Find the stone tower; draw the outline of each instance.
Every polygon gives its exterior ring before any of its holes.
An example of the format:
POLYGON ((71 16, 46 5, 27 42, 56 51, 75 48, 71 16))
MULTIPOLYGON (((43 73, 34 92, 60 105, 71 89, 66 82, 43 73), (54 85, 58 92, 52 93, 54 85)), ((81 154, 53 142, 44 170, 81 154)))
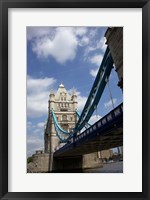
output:
POLYGON ((59 138, 57 137, 55 129, 53 120, 51 114, 51 109, 53 109, 59 125, 60 125, 62 129, 67 131, 69 132, 74 128, 77 121, 77 117, 75 112, 77 109, 77 96, 75 91, 73 91, 72 95, 69 95, 63 84, 60 84, 56 93, 55 95, 53 91, 50 92, 48 104, 48 115, 47 124, 45 130, 44 137, 44 141, 45 153, 48 153, 53 154, 58 147, 62 145, 61 144, 59 138))
POLYGON ((111 27, 109 28, 108 28, 105 34, 106 39, 106 43, 109 47, 115 66, 115 69, 118 75, 119 80, 118 85, 123 91, 123 27, 111 27))

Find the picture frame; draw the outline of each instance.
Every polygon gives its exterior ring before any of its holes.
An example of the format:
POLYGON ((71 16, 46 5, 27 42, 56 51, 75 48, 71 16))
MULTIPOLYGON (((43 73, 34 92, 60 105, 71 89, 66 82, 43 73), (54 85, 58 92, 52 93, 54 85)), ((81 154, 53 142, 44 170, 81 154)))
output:
POLYGON ((149 43, 150 25, 150 2, 147 0, 144 1, 140 0, 132 0, 129 2, 126 0, 118 0, 120 1, 112 0, 113 1, 105 0, 97 0, 93 2, 92 0, 81 0, 83 1, 73 0, 68 1, 60 0, 56 1, 48 0, 4 0, 6 1, 1 0, 0 3, 1 16, 0 19, 1 35, 0 70, 0 78, 1 82, 0 87, 0 140, 0 182, 0 195, 1 199, 55 199, 67 199, 85 199, 83 198, 94 199, 98 198, 101 199, 110 199, 114 198, 125 199, 145 199, 145 200, 150 198, 150 193, 148 189, 150 178, 150 148, 148 144, 150 138, 149 134, 148 134, 150 130, 149 125, 149 118, 150 108, 149 104, 150 98, 150 91, 149 87, 150 83, 150 72, 148 66, 150 66, 149 57, 150 41, 149 43), (59 193, 51 192, 29 192, 9 192, 8 189, 8 127, 8 100, 9 96, 8 91, 8 29, 8 8, 142 8, 142 74, 142 137, 142 161, 143 159, 142 168, 142 192, 111 192, 107 193, 103 192, 74 192, 57 192, 59 193))

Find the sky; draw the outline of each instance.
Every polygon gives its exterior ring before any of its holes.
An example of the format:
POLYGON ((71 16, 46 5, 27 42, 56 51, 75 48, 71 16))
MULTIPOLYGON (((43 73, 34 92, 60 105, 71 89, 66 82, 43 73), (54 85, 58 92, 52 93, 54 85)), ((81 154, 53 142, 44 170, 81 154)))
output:
MULTIPOLYGON (((44 150, 44 124, 46 123, 48 114, 48 102, 50 90, 56 92, 60 84, 62 83, 70 94, 71 94, 74 88, 78 96, 78 111, 81 113, 91 89, 93 84, 107 46, 104 35, 108 27, 27 27, 27 156, 31 156, 38 149, 44 150)), ((105 115, 113 108, 108 87, 107 84, 104 91, 97 108, 90 120, 91 125, 92 124, 105 115)), ((122 90, 117 86, 118 80, 117 72, 113 69, 110 75, 109 82, 111 93, 113 98, 113 102, 115 106, 119 105, 122 101, 122 90)))

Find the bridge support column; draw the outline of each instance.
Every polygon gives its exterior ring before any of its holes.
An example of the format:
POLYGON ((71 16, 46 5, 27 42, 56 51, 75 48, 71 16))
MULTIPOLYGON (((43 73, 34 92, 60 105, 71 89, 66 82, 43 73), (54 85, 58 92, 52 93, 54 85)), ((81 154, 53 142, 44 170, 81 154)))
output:
POLYGON ((95 168, 102 167, 102 162, 98 157, 98 153, 96 152, 94 153, 92 153, 84 155, 83 156, 82 168, 84 169, 89 168, 95 168))

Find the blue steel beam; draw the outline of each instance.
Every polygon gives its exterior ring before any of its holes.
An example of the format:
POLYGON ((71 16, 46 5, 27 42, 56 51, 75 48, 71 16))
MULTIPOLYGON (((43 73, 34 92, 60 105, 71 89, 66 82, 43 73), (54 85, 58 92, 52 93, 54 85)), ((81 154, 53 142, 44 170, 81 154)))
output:
MULTIPOLYGON (((107 57, 106 60, 104 64, 106 65, 104 70, 105 70, 102 75, 101 80, 96 80, 97 82, 97 89, 93 91, 91 91, 87 101, 88 103, 89 101, 88 105, 84 106, 86 107, 84 108, 80 118, 76 125, 75 130, 75 132, 77 132, 82 129, 89 120, 98 104, 99 101, 106 85, 107 83, 106 78, 107 80, 109 76, 113 66, 113 60, 110 54, 108 55, 107 53, 107 57), (93 101, 91 104, 91 99, 93 99, 93 101)), ((96 78, 98 77, 99 73, 98 74, 96 78)))
POLYGON ((54 113, 53 110, 51 110, 52 116, 57 134, 59 138, 62 142, 66 142, 67 141, 72 137, 76 137, 76 133, 80 131, 88 122, 99 102, 105 87, 107 82, 106 79, 108 79, 109 76, 113 66, 113 60, 108 47, 107 47, 97 75, 96 77, 90 93, 83 110, 75 127, 73 131, 74 132, 69 133, 69 132, 63 130, 59 125, 56 118, 54 113), (60 135, 59 133, 68 135, 68 138, 63 139, 60 135))
POLYGON ((83 119, 83 117, 84 117, 88 107, 90 106, 91 101, 93 97, 96 92, 98 83, 99 83, 101 76, 101 75, 103 71, 103 70, 106 60, 107 57, 109 52, 109 49, 108 46, 106 50, 102 61, 98 72, 93 85, 91 91, 84 107, 80 117, 76 125, 75 130, 76 130, 78 129, 80 124, 83 119))
MULTIPOLYGON (((80 117, 80 115, 78 111, 76 109, 76 114, 79 119, 80 117)), ((91 126, 90 122, 89 124, 88 122, 87 125, 91 126)))

